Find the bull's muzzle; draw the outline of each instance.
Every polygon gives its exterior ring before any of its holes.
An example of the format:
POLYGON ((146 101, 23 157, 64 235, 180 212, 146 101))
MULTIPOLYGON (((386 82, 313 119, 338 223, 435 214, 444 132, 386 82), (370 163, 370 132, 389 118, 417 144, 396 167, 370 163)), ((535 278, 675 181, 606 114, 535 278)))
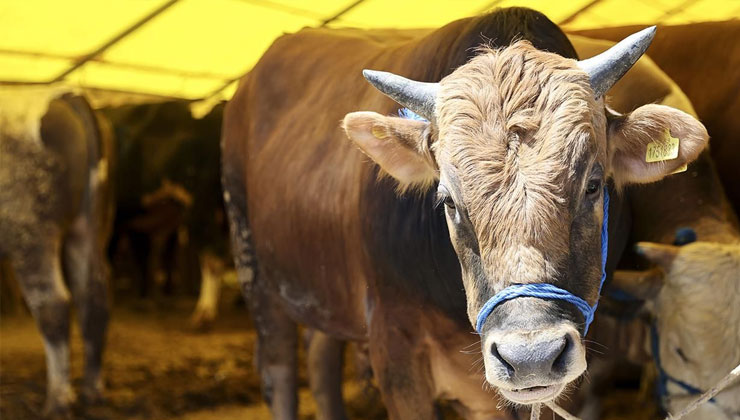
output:
POLYGON ((586 367, 585 350, 575 326, 564 324, 544 329, 528 331, 491 332, 484 340, 484 357, 487 380, 499 389, 503 396, 516 403, 527 404, 551 401, 558 397, 568 383, 576 379, 584 372, 586 367))

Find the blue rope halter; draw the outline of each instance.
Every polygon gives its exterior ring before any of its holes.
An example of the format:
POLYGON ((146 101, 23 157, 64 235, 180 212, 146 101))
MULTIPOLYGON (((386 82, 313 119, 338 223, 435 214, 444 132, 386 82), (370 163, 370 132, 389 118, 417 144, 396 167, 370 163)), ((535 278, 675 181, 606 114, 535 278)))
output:
MULTIPOLYGON (((584 337, 587 334, 589 327, 593 320, 598 304, 598 298, 592 307, 586 300, 550 283, 533 283, 529 284, 514 284, 502 290, 490 298, 483 306, 478 314, 475 327, 479 334, 484 323, 496 306, 506 301, 520 297, 533 297, 543 299, 555 299, 567 301, 575 305, 585 318, 584 337)), ((607 187, 604 187, 603 210, 604 215, 601 232, 602 271, 599 288, 599 296, 606 278, 606 265, 608 249, 608 220, 609 198, 607 187)))

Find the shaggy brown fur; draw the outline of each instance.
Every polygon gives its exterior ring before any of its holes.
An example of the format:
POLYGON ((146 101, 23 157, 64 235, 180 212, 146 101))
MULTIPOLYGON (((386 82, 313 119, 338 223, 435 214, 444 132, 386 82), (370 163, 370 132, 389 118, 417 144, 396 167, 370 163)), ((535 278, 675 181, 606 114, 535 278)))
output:
POLYGON ((603 114, 590 112, 597 108, 585 73, 578 69, 574 60, 537 50, 527 42, 520 41, 505 49, 496 50, 488 49, 442 81, 438 100, 440 139, 434 146, 440 160, 456 169, 464 196, 460 197, 469 213, 482 250, 486 250, 484 257, 494 275, 534 282, 554 277, 554 268, 560 261, 548 261, 538 250, 530 248, 535 243, 545 249, 565 249, 568 243, 568 224, 557 222, 568 218, 567 197, 572 194, 563 187, 581 184, 583 172, 575 169, 584 167, 586 151, 597 150, 596 159, 606 166, 604 121, 603 114), (512 261, 501 257, 506 250, 514 250, 517 255, 520 248, 533 251, 518 256, 519 264, 502 272, 502 263, 512 261), (530 273, 538 265, 537 274, 530 273))

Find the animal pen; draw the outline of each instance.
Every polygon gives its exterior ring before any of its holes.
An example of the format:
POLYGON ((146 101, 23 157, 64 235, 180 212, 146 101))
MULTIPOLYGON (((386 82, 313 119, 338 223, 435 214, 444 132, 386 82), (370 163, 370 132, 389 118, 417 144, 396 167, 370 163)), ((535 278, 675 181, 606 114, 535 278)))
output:
POLYGON ((319 420, 434 419, 730 420, 740 418, 740 183, 740 3, 736 0, 315 0, 25 0, 0 3, 0 419, 315 419, 319 420))

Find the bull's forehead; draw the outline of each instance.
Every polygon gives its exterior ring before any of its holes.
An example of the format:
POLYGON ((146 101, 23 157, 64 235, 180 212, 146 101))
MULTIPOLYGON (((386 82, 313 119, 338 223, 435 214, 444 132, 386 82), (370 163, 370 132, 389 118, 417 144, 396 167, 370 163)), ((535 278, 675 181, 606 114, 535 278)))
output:
MULTIPOLYGON (((531 254, 562 254, 550 250, 567 249, 570 209, 588 169, 594 161, 604 160, 606 139, 594 129, 595 121, 604 118, 603 108, 599 112, 588 84, 588 76, 578 68, 575 61, 537 50, 527 43, 521 42, 502 50, 484 52, 443 80, 437 102, 439 140, 435 148, 443 178, 450 171, 481 243, 481 251, 488 250, 493 254, 519 249, 531 254)), ((534 260, 543 261, 549 259, 540 256, 534 260)))
POLYGON ((531 163, 550 160, 563 163, 565 169, 585 153, 598 151, 594 137, 594 118, 598 113, 603 120, 604 109, 596 104, 586 73, 579 69, 575 61, 558 55, 537 50, 528 43, 520 41, 506 48, 498 50, 486 50, 442 80, 436 102, 436 111, 440 141, 437 147, 449 150, 453 158, 465 159, 464 152, 492 154, 501 161, 511 158, 536 157, 531 163))

